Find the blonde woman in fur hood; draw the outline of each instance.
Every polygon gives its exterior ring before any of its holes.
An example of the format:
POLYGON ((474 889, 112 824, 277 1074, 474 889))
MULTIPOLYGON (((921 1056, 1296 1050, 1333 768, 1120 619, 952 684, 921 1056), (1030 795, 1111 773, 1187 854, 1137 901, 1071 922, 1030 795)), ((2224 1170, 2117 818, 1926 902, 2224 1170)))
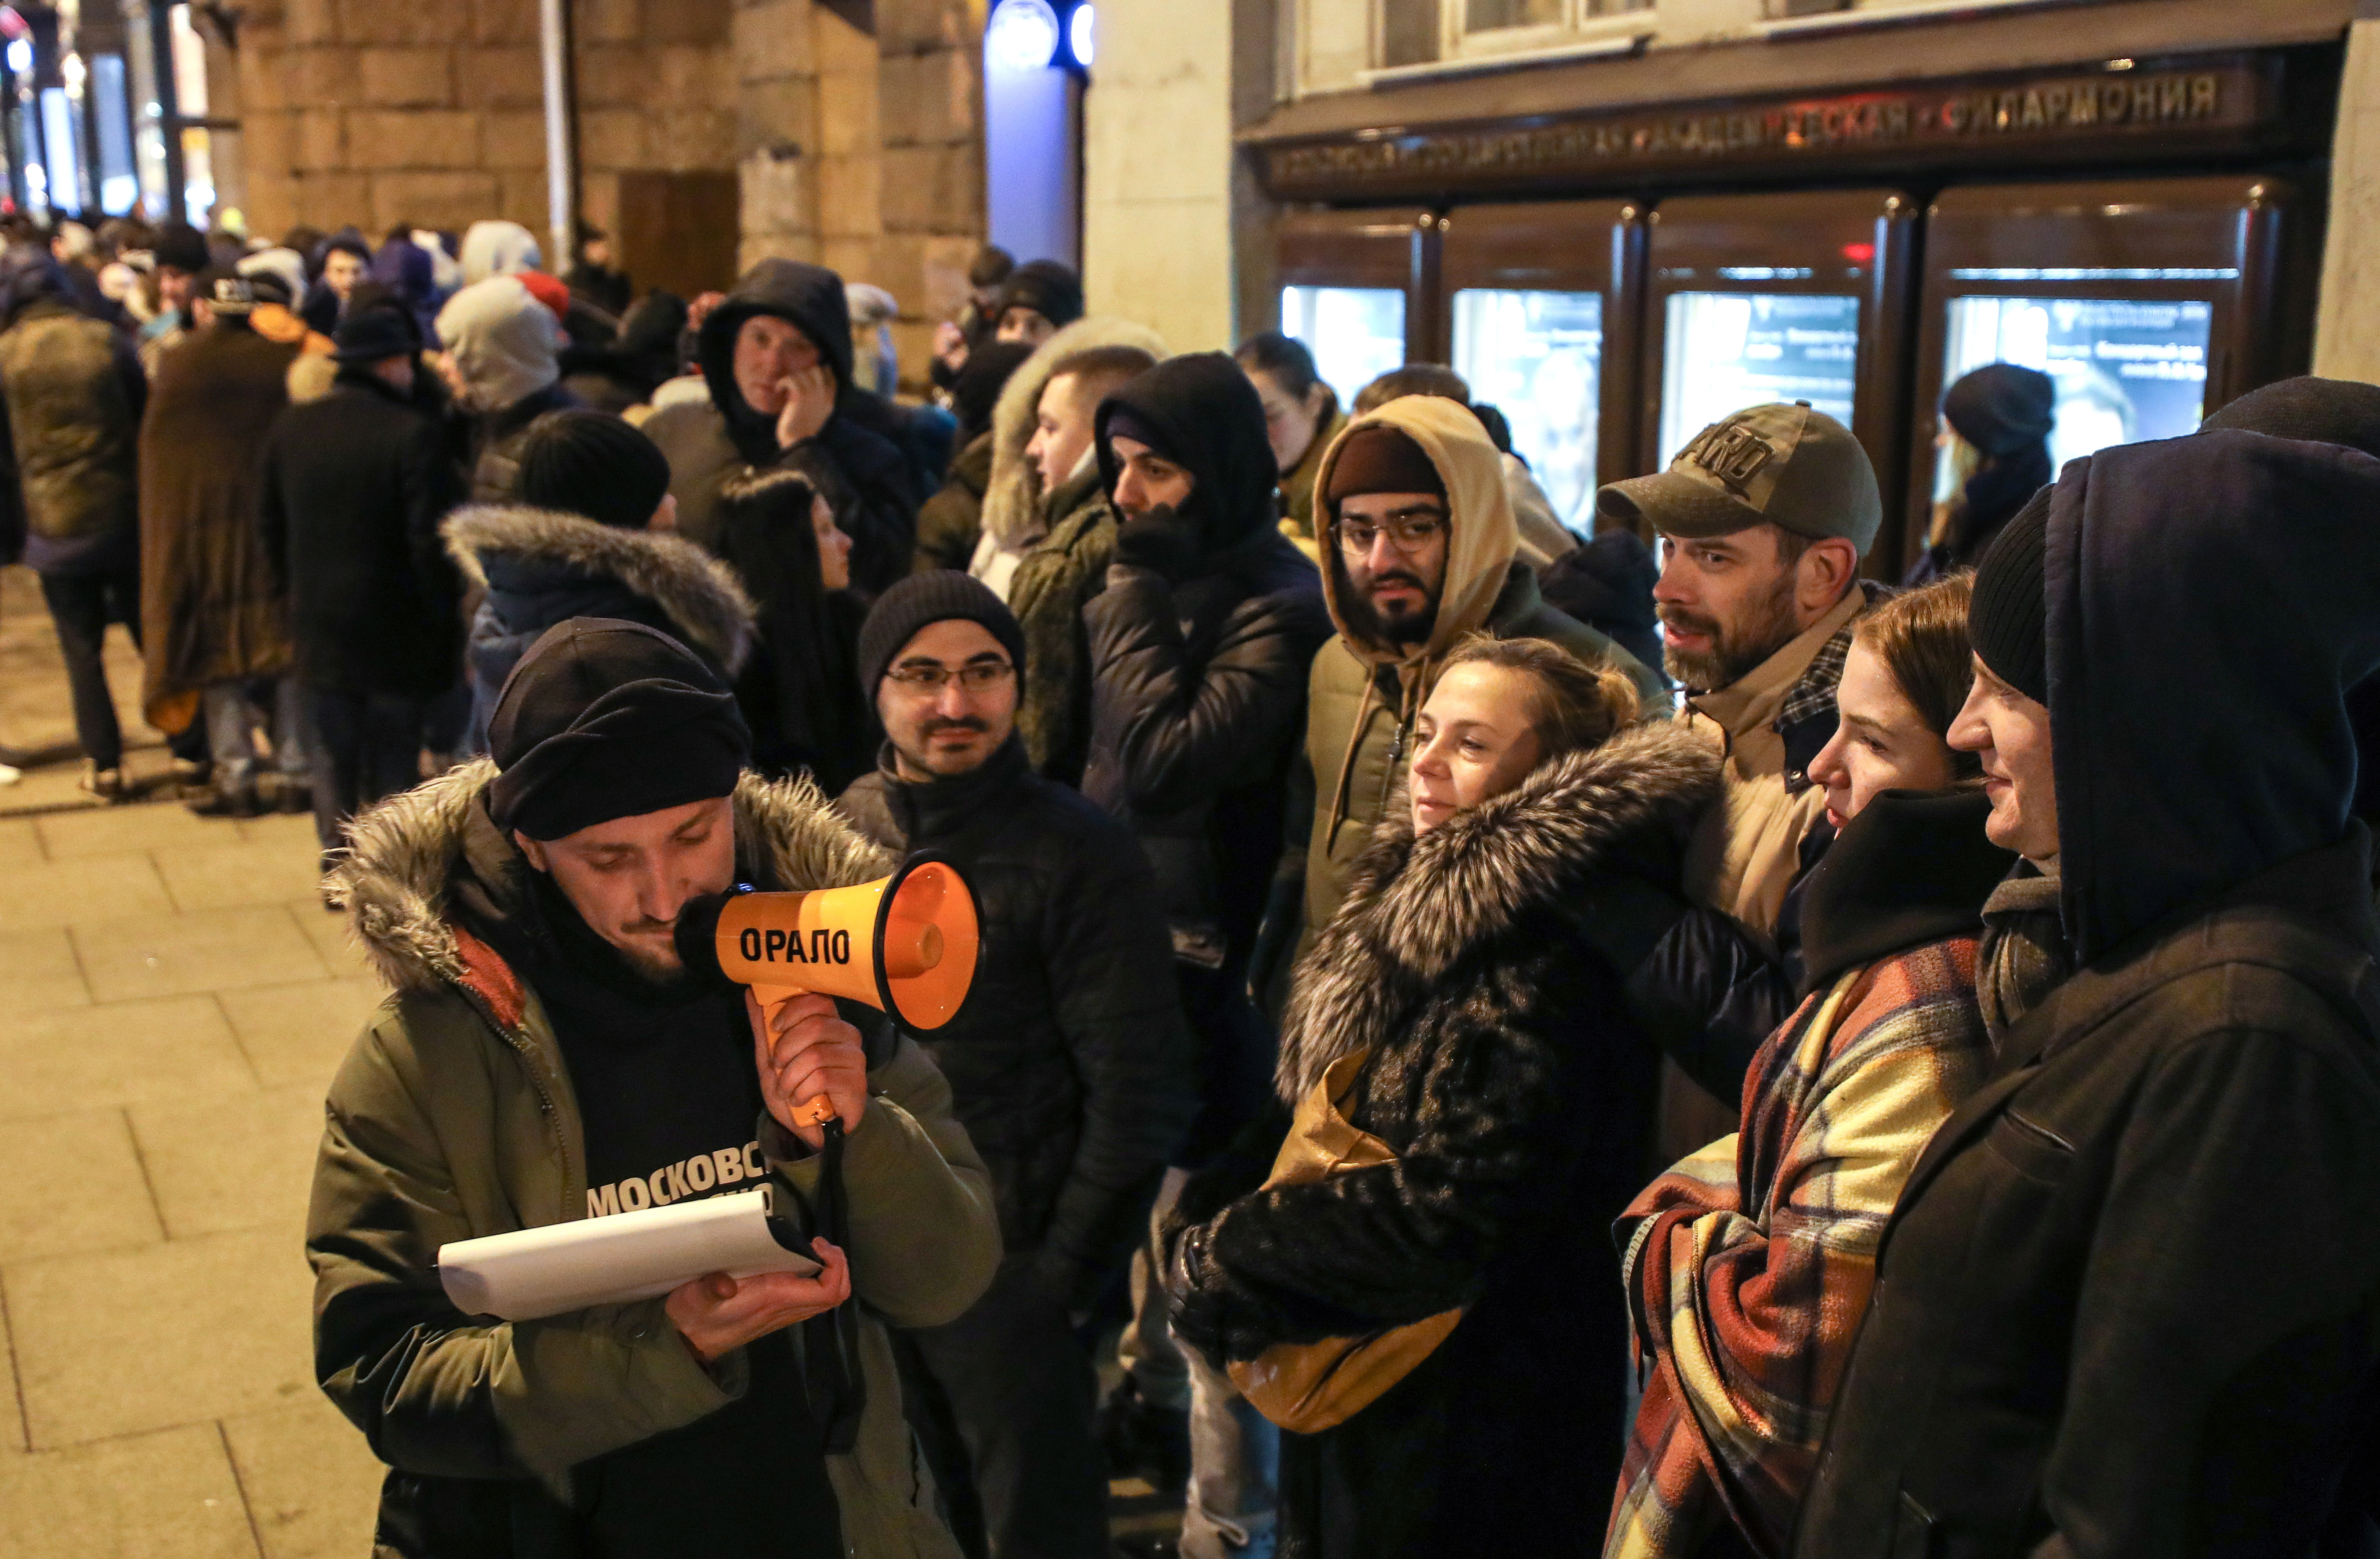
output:
POLYGON ((1141 324, 1095 315, 1073 322, 1050 338, 1010 377, 993 410, 990 477, 982 507, 982 536, 968 571, 1004 598, 1024 631, 1028 650, 1016 725, 1035 770, 1068 784, 1079 783, 1087 752, 1088 656, 1081 609, 1103 586, 1116 531, 1100 479, 1093 433, 1093 417, 1104 394, 1169 356, 1163 340, 1141 324))
POLYGON ((1306 744, 1291 775, 1285 851, 1255 973, 1260 990, 1286 976, 1291 946, 1303 953, 1332 918, 1354 863, 1389 808, 1418 714, 1453 646, 1470 634, 1551 641, 1586 664, 1611 667, 1631 682, 1645 709, 1665 708, 1662 680, 1603 634, 1544 603, 1533 571, 1518 554, 1518 533, 1497 449, 1475 417, 1459 402, 1419 395, 1398 398, 1351 422, 1324 453, 1316 479, 1316 518, 1325 598, 1339 634, 1318 653, 1309 677, 1306 744))
POLYGON ((1283 1027, 1272 1114, 1188 1184, 1164 1234, 1174 1335, 1220 1368, 1326 1338, 1353 1338, 1436 1319, 1443 1338, 1381 1393, 1335 1423, 1281 1435, 1279 1553, 1285 1559, 1500 1559, 1595 1554, 1599 1538, 1579 1513, 1599 1508, 1619 1468, 1627 1317, 1608 1226, 1639 1184, 1655 1091, 1657 1049, 1628 1015, 1623 985, 1674 915, 1687 828, 1719 790, 1718 759, 1665 722, 1640 725, 1629 679, 1543 640, 1474 637, 1452 648, 1416 721, 1415 744, 1330 920, 1300 966, 1283 1027), (1326 1177, 1267 1177, 1294 1106, 1303 1117, 1321 1098, 1395 1156, 1326 1177))

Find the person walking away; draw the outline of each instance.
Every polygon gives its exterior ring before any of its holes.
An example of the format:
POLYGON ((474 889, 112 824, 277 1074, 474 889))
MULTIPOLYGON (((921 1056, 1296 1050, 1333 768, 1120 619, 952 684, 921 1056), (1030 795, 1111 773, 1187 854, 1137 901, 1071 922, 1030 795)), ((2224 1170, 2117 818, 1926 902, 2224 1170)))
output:
POLYGON ((925 1043, 951 1082, 955 1111, 990 1170, 1006 1254, 990 1293, 953 1324, 895 1335, 928 1401, 917 1426, 943 1431, 936 1471, 970 1553, 1107 1559, 1107 1493, 1094 1427, 1095 1371, 1082 1335, 1138 1241, 1169 1154, 1189 1124, 1197 1094, 1191 1049, 1171 979, 1172 948, 1149 869, 1129 831, 1075 791, 1033 774, 1014 731, 1023 634, 999 598, 964 574, 936 573, 904 581, 875 604, 863 633, 859 683, 871 690, 888 738, 879 767, 844 792, 836 808, 871 840, 902 853, 928 849, 958 866, 974 889, 983 927, 978 985, 966 1009, 925 1043))
POLYGON ((164 358, 152 388, 139 439, 144 710, 152 726, 176 733, 202 718, 213 763, 212 784, 188 804, 200 816, 250 816, 261 808, 306 809, 309 768, 285 598, 277 587, 258 522, 263 452, 273 423, 286 407, 285 374, 298 349, 258 336, 247 319, 256 301, 249 284, 227 269, 202 272, 195 289, 196 332, 164 358), (258 683, 270 712, 273 768, 261 778, 249 683, 258 683))
MULTIPOLYGON (((1665 670, 1686 692, 1678 720, 1725 756, 1726 797, 1703 818, 1687 867, 1689 896, 1732 916, 1769 944, 1789 973, 1796 972, 1785 900, 1793 882, 1826 846, 1824 789, 1810 779, 1808 765, 1837 731, 1835 693, 1856 619, 1883 589, 1856 573, 1881 524, 1882 502, 1866 452, 1841 424, 1802 403, 1749 407, 1708 426, 1684 447, 1667 471, 1605 486, 1597 496, 1601 522, 1657 531, 1664 557, 1655 596, 1663 627, 1665 670)), ((1683 1074, 1665 1073, 1660 1162, 1671 1163, 1732 1128, 1734 1096, 1691 1089, 1683 1074)))
POLYGON ((1943 396, 1937 448, 1946 449, 1957 486, 1951 497, 1936 504, 1926 548, 1910 569, 1907 583, 1915 585, 1977 563, 2002 526, 2054 475, 2046 441, 2055 426, 2056 385, 2046 372, 2008 363, 1993 363, 1963 375, 1943 396))
POLYGON ((755 734, 754 767, 772 777, 807 771, 830 796, 870 769, 881 737, 858 674, 857 646, 865 609, 850 589, 853 540, 839 529, 829 503, 798 471, 759 472, 733 481, 721 494, 719 550, 757 602, 758 649, 736 683, 737 695, 755 734))
POLYGON ((1406 781, 1301 971, 1282 1031, 1273 1136, 1327 1099, 1343 1125, 1371 1135, 1391 1158, 1301 1183, 1243 1168, 1194 1178, 1164 1234, 1175 1334, 1219 1368, 1330 1337, 1354 1338, 1435 1319, 1444 1336, 1403 1374, 1333 1425, 1281 1434, 1280 1553, 1319 1559, 1457 1559, 1593 1554, 1598 1534, 1577 1512, 1600 1505, 1620 1465, 1626 1315, 1608 1226, 1638 1185, 1656 1079, 1654 1048, 1628 1018, 1621 973, 1649 933, 1639 906, 1674 900, 1688 830, 1719 788, 1717 756, 1669 722, 1639 723, 1630 680, 1542 640, 1472 638, 1454 648, 1420 713, 1406 781))
POLYGON ((992 417, 999 397, 1011 376, 1033 355, 1034 349, 1020 343, 990 343, 973 352, 950 388, 950 407, 957 422, 956 438, 959 448, 943 486, 919 508, 913 573, 939 569, 966 570, 980 541, 984 502, 990 483, 994 449, 992 417))
POLYGON ((138 448, 148 385, 135 355, 119 331, 78 310, 57 264, 34 257, 9 273, 0 322, 0 480, 23 518, 24 561, 38 574, 66 667, 78 739, 86 758, 81 788, 103 801, 125 796, 122 733, 103 659, 108 622, 122 622, 140 644, 138 448))
POLYGON ((1080 278, 1073 269, 1055 260, 1032 260, 1015 268, 1005 280, 996 308, 995 339, 1038 346, 1085 314, 1085 300, 1080 278))
POLYGON ((801 472, 829 501, 854 544, 853 576, 861 593, 871 597, 908 573, 914 553, 916 513, 923 490, 903 413, 857 386, 843 279, 822 267, 773 258, 754 266, 701 321, 698 354, 710 404, 673 405, 657 412, 643 427, 669 460, 683 534, 709 548, 718 546, 718 498, 728 482, 750 472, 782 467, 801 472))
MULTIPOLYGON (((1104 588, 1083 608, 1090 672, 1089 746, 1082 791, 1132 828, 1150 860, 1170 926, 1184 1008, 1198 1048, 1201 1107, 1160 1193, 1159 1208, 1262 1106, 1271 1037, 1242 992, 1265 891, 1264 851, 1281 828, 1281 787, 1299 728, 1305 671, 1330 626, 1312 568, 1277 527, 1274 462, 1255 389, 1229 356, 1211 353, 1167 359, 1102 399, 1093 427, 1100 477, 1119 526, 1104 588)), ((1269 1507, 1269 1444, 1239 1416, 1220 1376, 1202 1384, 1163 1331, 1161 1300, 1148 1268, 1135 1275, 1135 1319, 1126 1336, 1127 1384, 1108 1411, 1118 1443, 1147 1443, 1161 1473, 1176 1473, 1184 1408, 1200 1442, 1184 1538, 1253 1531, 1269 1507)))
POLYGON ((311 789, 317 837, 326 871, 344 844, 346 823, 366 807, 417 783, 427 707, 461 677, 459 582, 440 541, 439 523, 463 498, 463 484, 440 427, 414 401, 420 343, 411 313, 391 301, 351 309, 338 324, 337 378, 329 395, 283 412, 265 443, 260 509, 263 550, 289 609, 289 629, 311 743, 311 789))
POLYGON ((360 817, 340 885, 356 935, 393 997, 365 1026, 332 1083, 308 1223, 317 1379, 387 1465, 375 1541, 400 1559, 497 1552, 680 1556, 690 1541, 774 1559, 956 1559, 905 1426, 885 1326, 939 1325, 965 1311, 992 1278, 1000 1252, 983 1164, 950 1112, 948 1086, 917 1043, 886 1025, 863 1036, 822 997, 797 997, 767 1021, 747 997, 686 982, 674 949, 675 923, 687 900, 746 882, 771 891, 837 888, 873 879, 886 864, 806 787, 766 784, 743 769, 746 738, 725 683, 668 636, 638 624, 582 619, 558 625, 525 656, 492 725, 493 755, 389 801, 360 817), (457 1311, 433 1268, 442 1244, 758 1185, 808 1240, 829 1199, 844 1206, 844 1240, 815 1244, 820 1273, 702 1276, 654 1299, 515 1323, 457 1311), (830 1153, 817 1126, 793 1124, 797 1104, 823 1092, 847 1136, 830 1153))
POLYGON ((1994 1054, 1991 1079, 1944 1122, 1913 1168, 1881 1239, 1875 1295, 1843 1380, 1796 1540, 1799 1553, 1834 1556, 2042 1553, 2236 1555, 2352 1551, 2336 1520, 2368 1497, 2371 1405, 2380 1350, 2380 1250, 2350 1236, 2380 1214, 2380 928, 2372 906, 2368 832, 2348 811, 2357 776, 2345 692, 2380 670, 2380 559, 2366 532, 2380 494, 2380 461, 2344 447, 2220 430, 2104 451, 2073 463, 2004 528, 1978 571, 1970 623, 1976 683, 1949 740, 1980 756, 1991 801, 1988 836, 2024 859, 1988 903, 1977 985, 1994 1054))
POLYGON ((549 412, 574 407, 578 403, 559 382, 560 332, 553 314, 516 278, 506 274, 478 282, 456 293, 438 313, 436 332, 444 347, 447 376, 463 425, 463 440, 474 503, 505 502, 515 495, 521 449, 532 423, 549 412))
POLYGON ((524 430, 516 496, 504 504, 478 504, 454 512, 441 526, 446 548, 468 589, 479 597, 466 651, 473 703, 465 747, 484 754, 497 699, 521 657, 550 629, 576 616, 639 622, 668 634, 731 683, 751 654, 754 609, 732 569, 670 532, 675 505, 667 489, 667 465, 643 434, 606 414, 574 408, 547 414, 524 430))
POLYGON ((1334 915, 1350 870, 1390 806, 1416 717, 1451 647, 1475 633, 1551 641, 1590 665, 1610 665, 1631 680, 1643 707, 1657 707, 1663 692, 1659 678, 1601 634, 1545 605, 1530 567, 1522 560, 1497 453, 1475 418, 1459 404, 1432 394, 1397 397, 1353 421, 1318 463, 1318 507, 1330 544, 1322 565, 1323 592, 1338 634, 1314 659, 1307 683, 1303 752, 1292 769, 1283 845, 1270 895, 1263 955, 1254 973, 1270 1008, 1279 1010, 1290 970, 1334 915))
POLYGON ((1945 743, 1973 682, 1967 635, 1970 576, 1958 574, 1883 603, 1858 621, 1838 695, 1841 725, 1811 766, 1840 838, 1811 875, 1803 917, 1806 967, 1802 1005, 1765 1043, 1749 1070, 1740 1130, 1675 1165, 1633 1201, 1616 1226, 1642 1395, 1603 1550, 1607 1559, 1787 1552, 1842 1371, 1873 1288, 1877 1239, 1914 1162, 1940 1120, 1987 1079, 1993 1059, 1974 986, 1985 902, 2015 862, 1983 831, 1989 807, 1976 757, 1945 743))
POLYGON ((1105 333, 1083 321, 1044 344, 1001 399, 984 534, 969 571, 1007 599, 1025 631, 1028 649, 1018 725, 1037 770, 1065 784, 1080 784, 1090 731, 1091 663, 1083 607, 1104 587, 1114 548, 1115 521, 1096 449, 1094 417, 1104 397, 1154 365, 1156 356, 1130 340, 1066 350, 1068 341, 1105 333))
POLYGON ((1268 435, 1280 472, 1283 532, 1313 561, 1321 561, 1315 515, 1315 482, 1322 454, 1348 421, 1330 386, 1319 377, 1310 352, 1303 343, 1276 331, 1266 331, 1245 341, 1234 355, 1255 386, 1265 407, 1268 435))

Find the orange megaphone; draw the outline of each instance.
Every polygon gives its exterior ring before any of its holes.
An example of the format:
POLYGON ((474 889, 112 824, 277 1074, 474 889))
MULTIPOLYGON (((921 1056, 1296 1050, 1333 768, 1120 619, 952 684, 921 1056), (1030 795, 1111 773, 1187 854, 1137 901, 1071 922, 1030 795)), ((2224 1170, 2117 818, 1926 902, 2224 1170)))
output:
MULTIPOLYGON (((771 1019, 785 1001, 808 993, 867 1002, 914 1031, 932 1031, 951 1021, 965 1002, 976 971, 980 935, 974 896, 955 866, 935 855, 920 852, 886 878, 844 888, 762 893, 745 886, 689 901, 682 910, 675 934, 676 951, 694 975, 747 986, 771 1019)), ((822 1124, 833 1112, 822 1094, 796 1112, 808 1124, 822 1124)))

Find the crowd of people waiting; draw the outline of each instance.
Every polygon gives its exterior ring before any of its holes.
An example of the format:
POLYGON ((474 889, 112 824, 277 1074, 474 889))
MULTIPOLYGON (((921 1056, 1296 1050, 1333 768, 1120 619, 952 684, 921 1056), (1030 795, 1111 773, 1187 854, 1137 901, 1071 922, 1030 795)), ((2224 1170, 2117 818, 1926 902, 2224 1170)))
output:
POLYGON ((1293 339, 1182 356, 1135 321, 1090 315, 1070 271, 985 251, 919 404, 896 399, 881 292, 781 259, 693 303, 632 290, 599 248, 556 280, 520 229, 483 223, 455 246, 410 231, 225 247, 185 228, 11 248, 0 363, 22 545, 58 622, 96 793, 121 793, 121 744, 96 647, 111 618, 141 636, 147 709, 212 815, 312 804, 334 903, 392 990, 332 1084, 309 1225, 320 1380, 388 1466, 376 1551, 394 1554, 840 1555, 1106 1555, 1111 1476, 1183 1489, 1184 1556, 2352 1554, 2380 1538, 2380 1257, 2355 1231, 2380 1216, 2380 932, 2366 816, 2380 653, 2380 389, 2290 380, 2219 408, 2200 433, 2047 466, 2052 381, 2008 364, 1961 380, 1942 408, 1955 486, 1901 589, 1863 575, 1885 508, 1861 443, 1807 404, 1748 406, 1702 431, 1666 469, 1602 489, 1591 539, 1566 526, 1458 375, 1422 364, 1384 375, 1344 409, 1293 339), (814 996, 762 1009, 686 976, 675 928, 697 895, 863 883, 921 849, 958 864, 978 902, 984 949, 965 1009, 925 1035, 814 996), (525 1323, 463 1314, 434 1276, 444 1242, 712 1194, 765 1176, 786 1193, 823 1263, 525 1323))

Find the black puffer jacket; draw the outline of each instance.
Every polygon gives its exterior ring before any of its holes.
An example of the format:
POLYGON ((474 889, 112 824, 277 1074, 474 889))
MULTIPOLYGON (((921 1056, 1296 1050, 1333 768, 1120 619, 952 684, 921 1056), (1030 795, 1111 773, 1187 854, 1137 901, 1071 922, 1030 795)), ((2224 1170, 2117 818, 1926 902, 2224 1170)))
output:
POLYGON ((917 516, 929 461, 907 451, 909 415, 853 384, 849 312, 842 278, 824 267, 771 258, 748 271, 704 321, 697 350, 710 397, 709 404, 671 406, 654 415, 643 427, 670 462, 682 533, 707 547, 716 546, 718 496, 730 480, 753 469, 782 466, 802 470, 825 492, 854 543, 851 565, 855 587, 872 595, 910 572, 917 516), (763 314, 789 320, 815 344, 838 385, 835 411, 816 436, 789 451, 776 445, 776 418, 754 411, 735 386, 735 343, 745 321, 763 314))
POLYGON ((582 402, 559 381, 495 412, 483 414, 459 413, 459 440, 470 477, 470 500, 476 503, 502 503, 513 502, 517 494, 519 458, 532 423, 546 412, 577 408, 582 402))
POLYGON ((1264 431, 1261 406, 1244 373, 1222 353, 1170 358, 1107 398, 1096 415, 1103 489, 1113 491, 1118 472, 1106 429, 1120 407, 1163 435, 1165 452, 1190 470, 1196 487, 1182 514, 1197 526, 1196 552, 1179 579, 1117 556, 1103 590, 1084 608, 1092 676, 1090 743, 1083 791, 1135 829, 1156 872, 1179 956, 1209 969, 1245 959, 1261 914, 1281 827, 1283 780, 1302 730, 1306 676, 1315 652, 1331 632, 1316 568, 1275 528, 1275 466, 1264 431))
MULTIPOLYGON (((2000 963, 2007 942, 1985 938, 1978 985, 1987 1018, 1998 1008, 1995 1075, 1941 1126, 1911 1174, 1879 1250, 1876 1296, 1840 1391, 1796 1548, 1809 1555, 2301 1555, 2313 1552, 2335 1500, 2369 1501, 2374 1396, 2380 1328, 2380 926, 2372 914, 2366 832, 2348 817, 2356 761, 2342 691, 2380 670, 2380 557, 2367 533, 2380 502, 2380 461, 2347 449, 2228 431, 2107 450, 2068 465, 2048 503, 2045 577, 2061 901, 2033 958, 2000 963), (1999 973, 2028 962, 2045 970, 2032 986, 1999 973)), ((2368 1505, 2361 1536, 2323 1552, 2371 1553, 2368 1505)))
POLYGON ((1368 1047, 1370 1056, 1342 1107, 1351 1123, 1385 1140, 1400 1162, 1261 1192, 1229 1180, 1262 1172, 1250 1153, 1193 1177, 1167 1238, 1176 1335, 1214 1360, 1252 1359, 1272 1345, 1361 1335, 1464 1307, 1462 1323, 1419 1368, 1343 1424, 1317 1435, 1282 1435, 1280 1522, 1283 1559, 1481 1559, 1596 1553, 1620 1460, 1627 1317, 1609 1226, 1640 1185, 1655 1094, 1657 1051, 1626 1016, 1619 988, 1628 943, 1643 937, 1629 900, 1609 890, 1644 881, 1674 895, 1686 829, 1720 788, 1718 757, 1671 727, 1656 724, 1546 764, 1521 784, 1415 839, 1402 798, 1357 864, 1342 907, 1300 967, 1284 1029, 1279 1086, 1283 1110, 1337 1057, 1368 1047))
POLYGON ((956 1112, 990 1171, 1004 1243, 1012 1258, 1030 1260, 1036 1284, 1057 1303, 1077 1311, 1093 1303, 1145 1231, 1147 1212, 1168 1155, 1187 1126, 1196 1099, 1191 1051, 1171 977, 1170 946, 1147 864, 1126 831, 1074 791, 1035 775, 1014 737, 971 776, 912 785, 884 767, 850 786, 836 805, 860 833, 894 851, 934 850, 957 864, 975 891, 984 934, 977 983, 957 1020, 923 1039, 954 1092, 956 1112))

